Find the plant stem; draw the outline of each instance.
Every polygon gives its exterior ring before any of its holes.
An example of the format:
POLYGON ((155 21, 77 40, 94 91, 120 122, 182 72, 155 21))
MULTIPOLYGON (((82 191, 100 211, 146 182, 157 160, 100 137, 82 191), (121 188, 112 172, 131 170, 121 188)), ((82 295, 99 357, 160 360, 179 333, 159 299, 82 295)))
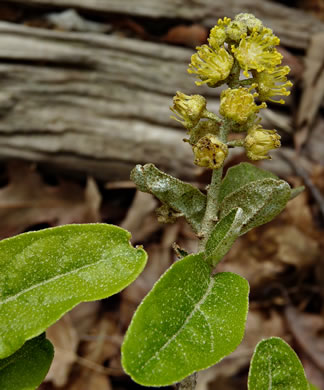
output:
MULTIPOLYGON (((218 197, 223 175, 223 165, 221 168, 213 170, 211 182, 207 191, 207 201, 205 214, 201 225, 200 236, 201 240, 198 247, 199 251, 203 251, 209 236, 218 219, 218 212, 219 206, 218 197)), ((177 390, 195 390, 197 382, 197 373, 194 373, 181 381, 176 387, 177 390)), ((236 60, 229 78, 230 80, 228 84, 230 88, 234 88, 238 86, 240 75, 240 68, 236 60)), ((226 120, 221 120, 220 124, 218 137, 221 142, 226 143, 229 130, 230 122, 226 120)), ((213 119, 217 122, 217 114, 213 119)))
POLYGON ((249 79, 240 80, 239 82, 239 86, 245 86, 252 85, 255 81, 255 79, 253 78, 247 78, 249 79))
MULTIPOLYGON (((206 243, 211 232, 214 226, 217 222, 217 216, 219 208, 219 204, 218 199, 221 182, 222 178, 223 168, 223 167, 213 170, 212 179, 207 192, 207 202, 205 214, 202 223, 201 231, 200 232, 201 240, 199 244, 199 251, 204 250, 206 243)), ((197 373, 195 373, 183 379, 180 383, 176 385, 176 390, 195 390, 196 386, 197 378, 197 373)), ((218 136, 220 140, 225 144, 227 140, 227 136, 229 128, 229 122, 225 119, 222 123, 220 127, 218 136)))
MULTIPOLYGON (((207 195, 207 202, 205 214, 202 223, 201 231, 200 232, 201 240, 199 244, 199 250, 203 250, 208 239, 210 233, 217 221, 218 207, 219 209, 218 199, 219 191, 221 183, 223 171, 223 167, 213 170, 211 183, 208 188, 207 195)), ((228 131, 227 129, 228 125, 226 121, 224 121, 220 128, 219 135, 219 139, 225 143, 227 139, 227 135, 228 131)))
POLYGON ((203 118, 205 118, 213 120, 217 123, 220 124, 222 124, 222 119, 215 114, 207 110, 206 109, 202 115, 203 118))
POLYGON ((244 145, 244 139, 236 139, 238 140, 234 140, 227 142, 227 146, 230 148, 231 147, 243 147, 244 145))
POLYGON ((218 207, 218 197, 221 180, 222 176, 223 168, 213 170, 211 183, 210 183, 207 194, 207 202, 205 214, 202 222, 202 226, 200 234, 202 238, 199 245, 199 250, 203 250, 208 239, 209 234, 213 227, 217 221, 218 207))

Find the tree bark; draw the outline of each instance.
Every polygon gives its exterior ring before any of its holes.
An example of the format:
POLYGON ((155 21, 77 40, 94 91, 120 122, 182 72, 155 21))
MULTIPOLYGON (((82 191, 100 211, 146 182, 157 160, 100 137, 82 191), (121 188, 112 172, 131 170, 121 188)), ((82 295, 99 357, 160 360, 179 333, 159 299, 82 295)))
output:
MULTIPOLYGON (((21 158, 81 172, 103 179, 123 180, 129 178, 129 172, 136 163, 151 162, 169 173, 185 179, 194 179, 195 170, 190 146, 182 141, 186 134, 170 116, 169 106, 176 91, 181 90, 187 93, 200 93, 207 97, 209 110, 218 110, 218 89, 195 86, 193 78, 186 71, 193 50, 155 43, 91 33, 60 32, 1 22, 0 30, 0 158, 21 158)), ((272 115, 263 123, 273 126, 276 119, 282 122, 280 115, 272 115)))
POLYGON ((134 16, 143 16, 153 18, 183 19, 201 23, 209 28, 215 24, 218 18, 226 16, 232 17, 241 12, 250 12, 261 18, 266 25, 274 29, 275 33, 280 37, 283 45, 290 47, 302 49, 306 49, 313 34, 317 32, 324 31, 324 24, 312 15, 308 14, 304 11, 293 8, 267 0, 233 0, 229 1, 217 0, 165 0, 161 1, 157 0, 137 0, 134 4, 134 0, 6 0, 6 3, 18 3, 31 6, 41 6, 67 8, 75 8, 90 11, 104 13, 116 13, 134 16))

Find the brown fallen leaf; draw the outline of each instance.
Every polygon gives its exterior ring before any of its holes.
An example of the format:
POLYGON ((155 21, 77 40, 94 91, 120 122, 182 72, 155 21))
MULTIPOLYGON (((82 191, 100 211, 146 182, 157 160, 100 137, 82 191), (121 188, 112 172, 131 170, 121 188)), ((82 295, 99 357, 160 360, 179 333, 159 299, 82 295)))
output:
POLYGON ((81 350, 82 358, 89 362, 93 362, 99 365, 103 365, 106 361, 119 354, 122 338, 119 328, 116 323, 111 317, 110 313, 104 313, 99 320, 87 335, 87 342, 83 343, 81 350))
POLYGON ((320 166, 324 166, 324 136, 323 138, 324 130, 324 121, 322 117, 317 121, 316 121, 313 128, 305 149, 305 153, 311 160, 316 162, 320 164, 320 166))
POLYGON ((53 226, 75 223, 96 222, 100 221, 99 207, 101 201, 101 197, 94 179, 89 178, 85 189, 78 184, 71 181, 60 180, 58 185, 52 186, 45 183, 39 174, 32 165, 20 162, 13 162, 8 164, 8 171, 9 181, 8 185, 0 189, 0 238, 5 238, 22 232, 34 225, 39 224, 46 224, 53 226))
POLYGON ((294 136, 296 148, 299 151, 303 145, 307 142, 310 137, 310 131, 317 113, 320 108, 324 94, 324 32, 313 34, 305 61, 306 65, 305 71, 303 75, 303 79, 304 87, 299 108, 297 112, 297 131, 294 136))
POLYGON ((69 315, 73 325, 81 341, 82 341, 84 337, 88 334, 90 330, 95 324, 98 320, 98 316, 101 305, 101 301, 94 301, 90 302, 83 302, 78 305, 69 312, 69 315))
POLYGON ((67 382, 72 366, 77 361, 76 355, 77 347, 78 349, 79 340, 77 332, 73 326, 69 313, 68 313, 48 329, 46 333, 47 337, 52 343, 54 346, 55 353, 53 361, 49 371, 46 377, 45 381, 52 382, 57 387, 64 386, 67 382))
POLYGON ((144 193, 137 190, 134 199, 129 209, 125 218, 121 223, 120 226, 125 229, 132 233, 132 242, 137 243, 145 241, 150 235, 156 231, 161 228, 161 224, 157 220, 154 210, 157 208, 158 204, 157 200, 150 194, 144 193))
POLYGON ((154 243, 145 247, 148 254, 148 262, 144 270, 136 280, 121 293, 122 299, 120 311, 121 320, 121 324, 123 328, 127 327, 131 319, 136 308, 146 294, 150 291, 154 284, 159 278, 173 262, 175 258, 174 253, 171 248, 172 243, 176 241, 178 236, 179 230, 181 226, 181 222, 179 221, 172 225, 164 225, 163 234, 160 243, 154 243))
POLYGON ((163 36, 161 40, 164 42, 175 44, 180 44, 191 47, 195 47, 204 43, 207 41, 208 33, 207 29, 203 26, 196 24, 190 25, 192 26, 181 25, 171 28, 166 35, 163 36))
POLYGON ((289 305, 285 308, 285 315, 288 326, 302 349, 315 364, 324 372, 324 340, 323 336, 324 328, 324 318, 318 314, 312 314, 298 311, 293 306, 289 305))
POLYGON ((315 385, 319 389, 324 389, 324 372, 317 367, 308 356, 304 353, 299 353, 299 356, 305 370, 306 376, 311 383, 315 385))
POLYGON ((113 390, 108 376, 97 372, 86 369, 83 369, 77 378, 68 388, 68 390, 113 390))

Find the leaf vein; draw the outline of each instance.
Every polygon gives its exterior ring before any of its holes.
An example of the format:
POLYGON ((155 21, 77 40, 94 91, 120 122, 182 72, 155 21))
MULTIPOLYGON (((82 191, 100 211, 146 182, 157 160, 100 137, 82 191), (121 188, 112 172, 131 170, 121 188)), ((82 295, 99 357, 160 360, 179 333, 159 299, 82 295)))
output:
POLYGON ((141 366, 138 370, 140 371, 144 369, 152 360, 157 358, 159 354, 171 344, 185 328, 194 315, 196 311, 199 311, 201 305, 205 302, 211 291, 213 287, 215 282, 214 278, 210 278, 210 282, 206 290, 206 291, 200 300, 194 305, 193 309, 184 322, 180 327, 169 340, 168 340, 141 366))
MULTIPOLYGON (((88 264, 85 265, 76 269, 66 272, 67 273, 60 274, 36 284, 33 285, 21 291, 14 295, 10 296, 2 301, 1 303, 0 301, 0 306, 14 300, 28 292, 39 287, 41 287, 48 284, 52 282, 73 274, 90 267, 95 266, 101 263, 103 263, 107 261, 107 257, 105 254, 105 258, 102 259, 94 263, 88 264)), ((108 259, 111 260, 109 261, 114 260, 114 256, 108 259)))

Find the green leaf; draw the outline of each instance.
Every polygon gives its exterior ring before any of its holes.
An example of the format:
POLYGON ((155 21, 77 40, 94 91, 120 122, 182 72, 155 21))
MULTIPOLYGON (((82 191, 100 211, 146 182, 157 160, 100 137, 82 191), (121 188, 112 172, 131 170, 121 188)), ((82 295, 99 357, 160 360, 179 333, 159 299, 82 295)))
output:
POLYGON ((253 355, 251 362, 248 380, 248 390, 309 390, 309 386, 306 378, 302 364, 296 354, 290 346, 280 338, 274 337, 262 341, 258 344, 253 355))
POLYGON ((206 196, 196 188, 190 184, 181 181, 160 171, 152 164, 147 164, 143 166, 138 165, 131 171, 131 178, 134 182, 140 191, 150 193, 157 197, 161 202, 167 205, 172 209, 182 213, 183 215, 191 225, 195 232, 199 232, 206 206, 206 196))
POLYGON ((269 178, 251 182, 241 187, 237 190, 231 193, 224 198, 220 206, 220 217, 222 218, 228 214, 232 209, 238 207, 242 208, 244 217, 244 225, 241 230, 241 235, 253 228, 266 223, 271 220, 281 212, 290 198, 291 190, 289 185, 285 181, 269 178))
POLYGON ((210 235, 206 244, 206 261, 210 263, 212 266, 216 266, 218 262, 222 259, 231 247, 234 242, 240 234, 240 231, 244 222, 244 217, 243 212, 241 208, 234 209, 217 223, 210 235))
POLYGON ((89 301, 105 298, 120 291, 134 280, 144 268, 146 261, 146 252, 142 249, 135 249, 129 244, 130 234, 121 228, 105 224, 91 224, 87 225, 70 225, 26 233, 4 240, 0 242, 0 351, 0 358, 7 357, 23 345, 25 341, 39 335, 49 326, 55 322, 66 312, 82 301, 89 301))
POLYGON ((46 339, 44 333, 36 338, 29 340, 17 351, 12 355, 0 361, 0 390, 34 390, 41 384, 47 373, 51 364, 54 354, 54 350, 52 344, 46 339))
POLYGON ((232 193, 237 191, 240 188, 250 183, 255 181, 260 180, 267 178, 271 178, 279 180, 277 176, 270 172, 259 168, 249 163, 241 163, 233 167, 229 168, 226 175, 222 181, 219 194, 219 202, 222 202, 225 197, 232 193))
POLYGON ((238 275, 230 273, 221 273, 211 276, 211 269, 204 259, 204 253, 188 256, 178 261, 163 275, 143 301, 136 312, 126 334, 122 348, 122 363, 125 371, 138 383, 148 386, 166 386, 179 381, 196 371, 204 369, 214 364, 235 350, 243 338, 248 306, 248 293, 249 287, 247 281, 238 275))

